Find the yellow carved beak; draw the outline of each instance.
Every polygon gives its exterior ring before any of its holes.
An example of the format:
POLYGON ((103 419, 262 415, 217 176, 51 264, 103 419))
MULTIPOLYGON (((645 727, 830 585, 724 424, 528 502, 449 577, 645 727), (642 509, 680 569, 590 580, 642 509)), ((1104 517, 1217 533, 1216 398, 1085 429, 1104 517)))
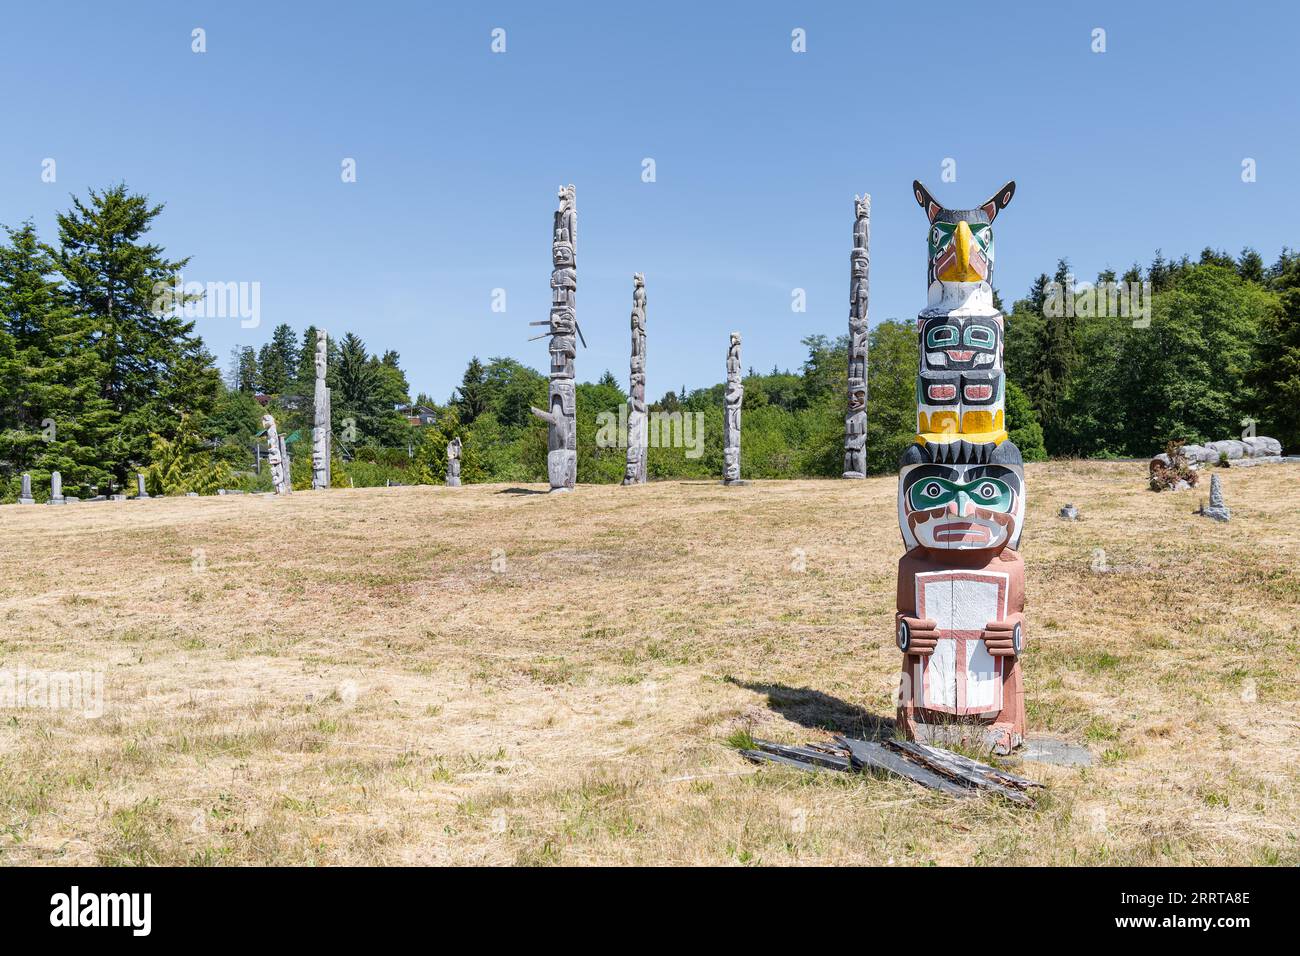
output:
POLYGON ((984 277, 971 262, 971 254, 974 244, 974 238, 967 222, 963 220, 958 223, 953 238, 955 257, 939 275, 939 279, 952 282, 964 282, 981 281, 984 277))

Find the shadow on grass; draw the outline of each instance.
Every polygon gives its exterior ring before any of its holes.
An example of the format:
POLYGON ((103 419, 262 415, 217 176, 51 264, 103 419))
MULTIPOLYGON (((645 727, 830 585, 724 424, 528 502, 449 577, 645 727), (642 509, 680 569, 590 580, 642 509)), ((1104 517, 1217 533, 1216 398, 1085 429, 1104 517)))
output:
POLYGON ((833 732, 860 739, 871 740, 889 739, 895 736, 895 722, 893 718, 878 715, 858 706, 811 688, 794 688, 781 684, 749 683, 731 678, 726 679, 735 685, 767 696, 768 707, 793 722, 808 728, 833 732))
POLYGON ((541 490, 516 487, 501 489, 496 494, 536 495, 545 495, 550 492, 541 490))

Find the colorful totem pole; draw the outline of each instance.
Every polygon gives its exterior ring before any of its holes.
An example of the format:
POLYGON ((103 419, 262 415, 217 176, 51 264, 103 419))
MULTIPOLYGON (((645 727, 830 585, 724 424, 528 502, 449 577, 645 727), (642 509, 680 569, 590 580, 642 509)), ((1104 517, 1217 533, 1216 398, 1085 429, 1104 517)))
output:
POLYGON ((855 219, 851 257, 851 283, 849 327, 847 409, 845 423, 844 478, 864 478, 866 473, 867 383, 869 273, 869 232, 870 196, 855 197, 855 219))
POLYGON ((549 331, 535 338, 550 336, 549 350, 551 359, 548 410, 532 408, 534 414, 548 423, 548 477, 552 493, 572 491, 576 483, 576 416, 574 366, 576 338, 583 338, 576 320, 576 194, 574 185, 559 188, 559 205, 554 217, 553 242, 552 304, 549 319, 529 324, 549 326, 549 331))
POLYGON ((916 440, 901 460, 897 512, 907 553, 900 559, 897 592, 896 640, 904 655, 898 712, 899 724, 910 738, 937 743, 963 743, 1005 754, 1021 743, 1026 729, 1020 659, 1023 644, 1024 566, 1018 551, 1025 509, 1022 456, 1007 434, 1004 412, 1003 315, 994 307, 991 280, 994 252, 991 224, 1015 193, 1013 181, 976 209, 958 210, 941 207, 918 180, 913 194, 929 219, 928 305, 918 316, 920 355, 917 389, 918 421, 916 440))
POLYGON ((627 455, 623 485, 644 484, 647 479, 647 412, 645 394, 646 328, 646 297, 643 274, 636 272, 633 276, 634 283, 633 304, 631 314, 631 340, 629 406, 627 422, 627 455))

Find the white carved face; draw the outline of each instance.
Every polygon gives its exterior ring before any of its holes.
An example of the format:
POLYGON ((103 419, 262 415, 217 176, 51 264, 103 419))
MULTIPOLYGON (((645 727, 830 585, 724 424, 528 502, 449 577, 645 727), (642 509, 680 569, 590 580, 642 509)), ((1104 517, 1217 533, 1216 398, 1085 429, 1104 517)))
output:
POLYGON ((922 463, 905 466, 900 472, 898 511, 901 531, 907 548, 921 547, 933 551, 957 550, 999 552, 1008 546, 1018 547, 1024 517, 1023 468, 1018 465, 992 464, 963 464, 955 465, 922 463))

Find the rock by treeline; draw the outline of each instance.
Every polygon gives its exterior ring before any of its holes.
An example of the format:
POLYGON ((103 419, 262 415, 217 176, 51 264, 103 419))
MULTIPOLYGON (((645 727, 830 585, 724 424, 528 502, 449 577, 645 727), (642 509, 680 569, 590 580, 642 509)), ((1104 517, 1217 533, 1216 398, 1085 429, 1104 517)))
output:
MULTIPOLYGON (((269 474, 252 471, 261 416, 271 411, 289 443, 294 488, 309 488, 315 330, 277 326, 264 346, 235 350, 225 380, 189 319, 156 311, 155 286, 173 284, 189 259, 171 258, 147 236, 164 207, 122 185, 90 193, 59 216, 53 242, 43 242, 30 221, 7 228, 0 240, 0 483, 5 501, 16 501, 26 471, 38 498, 48 492, 50 472, 59 471, 70 495, 127 489, 143 471, 151 494, 215 493, 216 489, 269 490, 269 474)), ((1067 261, 1040 277, 1006 317, 1007 416, 1026 461, 1057 455, 1147 457, 1173 439, 1196 444, 1240 433, 1245 419, 1292 451, 1300 444, 1300 256, 1285 251, 1268 268, 1252 249, 1234 258, 1207 248, 1198 261, 1157 258, 1144 270, 1134 265, 1122 282, 1150 281, 1150 322, 1099 316, 1082 307, 1063 309, 1050 290, 1069 278, 1067 261)), ((337 487, 445 482, 447 442, 461 438, 461 481, 546 481, 546 429, 528 410, 546 402, 546 377, 510 358, 470 359, 461 383, 444 403, 419 394, 413 404, 397 352, 374 352, 354 333, 330 329, 328 376, 335 434, 333 482, 337 487)), ((810 336, 799 368, 746 374, 741 473, 750 478, 838 477, 842 473, 847 337, 810 336)), ((880 322, 870 331, 867 459, 869 472, 890 473, 915 434, 916 331, 911 319, 880 322)), ((652 444, 645 459, 648 478, 716 479, 723 473, 723 388, 722 381, 705 388, 670 390, 648 404, 652 444)), ((606 372, 598 382, 577 384, 578 483, 619 483, 625 472, 626 448, 609 433, 628 397, 619 383, 626 377, 606 372)), ((658 381, 651 352, 648 380, 658 381)))

